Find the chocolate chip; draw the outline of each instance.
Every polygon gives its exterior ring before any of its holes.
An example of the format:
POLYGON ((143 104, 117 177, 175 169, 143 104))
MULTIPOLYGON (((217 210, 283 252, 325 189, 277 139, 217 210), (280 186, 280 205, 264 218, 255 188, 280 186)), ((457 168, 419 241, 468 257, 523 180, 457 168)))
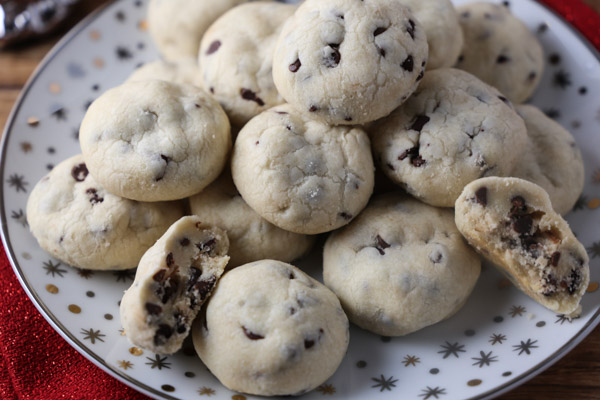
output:
POLYGON ((309 109, 309 112, 316 112, 318 109, 318 107, 314 105, 311 105, 309 109))
POLYGON ((174 274, 167 278, 163 285, 159 286, 156 291, 156 295, 160 298, 162 303, 165 304, 170 300, 173 295, 177 292, 179 284, 179 275, 174 274))
POLYGON ((222 43, 218 40, 214 40, 216 41, 213 41, 206 52, 206 55, 210 55, 214 53, 220 48, 222 43))
POLYGON ((516 196, 511 199, 511 201, 512 207, 509 214, 511 217, 517 214, 522 214, 526 212, 527 212, 527 208, 525 200, 522 196, 516 196))
POLYGON ((561 253, 557 251, 553 253, 550 258, 550 265, 555 266, 555 267, 558 266, 561 254, 561 253))
POLYGON ((430 261, 435 264, 440 263, 443 258, 443 256, 438 250, 437 252, 430 254, 429 257, 430 261))
POLYGON ((412 55, 409 55, 404 61, 401 65, 401 67, 405 70, 409 72, 412 72, 414 68, 414 59, 412 55))
POLYGON ((342 212, 338 214, 340 215, 339 216, 344 219, 348 221, 350 221, 353 217, 352 215, 346 212, 342 212))
POLYGON ((85 163, 81 163, 73 167, 71 173, 72 176, 76 181, 81 182, 85 180, 88 174, 89 173, 85 163))
POLYGON ((160 324, 156 332, 154 337, 154 341, 155 345, 161 345, 165 343, 167 338, 168 339, 172 336, 173 332, 173 328, 170 326, 166 324, 160 324))
POLYGON ((409 129, 421 132, 424 126, 430 121, 430 117, 429 117, 425 115, 418 115, 412 125, 409 129))
POLYGON ((385 253, 384 249, 391 247, 380 235, 377 235, 375 239, 376 241, 376 243, 375 248, 379 251, 380 255, 385 255, 385 253))
POLYGON ((290 280, 295 279, 295 275, 294 275, 293 271, 289 271, 289 276, 288 276, 290 280))
POLYGON ((202 274, 202 270, 200 269, 195 267, 191 267, 190 270, 190 275, 188 279, 188 281, 186 285, 186 290, 189 291, 193 288, 202 274))
POLYGON ((202 107, 199 105, 200 104, 194 103, 195 107, 199 109, 202 107))
POLYGON ((302 64, 301 63, 299 59, 298 58, 295 62, 289 65, 289 69, 292 73, 296 73, 300 68, 302 64))
POLYGON ((282 111, 275 111, 277 114, 282 115, 286 115, 289 113, 282 111))
POLYGON ((214 250, 216 242, 216 238, 210 238, 210 239, 203 243, 196 244, 197 248, 199 249, 201 253, 210 253, 214 250))
POLYGON ((190 240, 188 238, 185 238, 181 239, 179 243, 180 243, 181 246, 185 247, 189 245, 190 244, 190 240))
POLYGON ((409 26, 407 27, 407 31, 413 40, 415 39, 415 28, 416 26, 414 21, 410 19, 409 20, 409 26))
POLYGON ((186 324, 185 319, 184 317, 177 313, 175 313, 174 315, 176 322, 176 324, 175 328, 177 332, 177 333, 181 334, 185 333, 188 329, 188 325, 186 324))
POLYGON ((349 117, 345 117, 344 120, 348 122, 350 122, 354 119, 353 118, 348 116, 349 117))
POLYGON ((167 255, 166 259, 166 263, 168 267, 171 267, 174 263, 174 256, 172 252, 171 252, 167 255))
POLYGON ((304 345, 305 349, 309 349, 313 347, 316 341, 312 340, 305 339, 304 341, 304 345))
POLYGON ((209 90, 212 95, 213 93, 214 95, 215 91, 214 87, 210 87, 209 90))
POLYGON ((531 72, 530 72, 527 78, 527 81, 531 83, 532 82, 534 81, 537 76, 537 73, 533 71, 531 72))
POLYGON ((240 89, 240 94, 243 99, 256 102, 261 107, 265 105, 264 101, 259 97, 258 97, 256 93, 249 89, 243 88, 240 89))
POLYGON ((373 32, 374 36, 377 36, 383 33, 388 29, 384 27, 379 27, 373 32))
POLYGON ((153 280, 156 282, 162 282, 165 278, 165 277, 167 270, 165 269, 161 269, 153 275, 153 280))
POLYGON ((382 57, 385 57, 386 55, 386 51, 382 48, 378 47, 379 53, 382 57))
POLYGON ((499 55, 496 60, 496 61, 498 64, 502 64, 506 63, 510 61, 510 58, 504 55, 499 55))
POLYGON ((416 80, 417 82, 423 79, 425 72, 423 69, 418 76, 416 80))
POLYGON ((255 333, 250 331, 244 326, 242 326, 243 331, 244 333, 249 339, 254 340, 259 340, 264 339, 264 336, 255 333))
POLYGON ((571 295, 576 292, 578 288, 581 281, 581 276, 576 270, 572 269, 570 274, 568 278, 569 280, 568 291, 571 295))
POLYGON ((86 190, 86 194, 91 195, 90 199, 89 200, 92 205, 93 205, 104 202, 102 201, 105 199, 101 197, 97 194, 97 190, 93 188, 90 188, 86 190))
POLYGON ((195 291, 196 289, 202 301, 206 298, 213 288, 216 282, 216 276, 212 276, 207 279, 198 281, 194 287, 195 291))
POLYGON ((525 235, 529 235, 532 227, 533 225, 533 218, 529 215, 523 215, 516 218, 515 219, 512 226, 514 231, 520 234, 525 235))
POLYGON ((487 206, 487 187, 481 187, 475 192, 475 196, 476 202, 484 207, 487 206))
POLYGON ((151 303, 147 302, 145 305, 146 311, 151 315, 157 315, 161 313, 162 311, 162 307, 158 305, 151 303))
POLYGON ((499 99, 508 105, 510 105, 510 102, 506 97, 502 96, 498 96, 499 99))
POLYGON ((296 313, 296 309, 294 307, 290 307, 289 310, 290 315, 294 315, 296 313))
POLYGON ((326 54, 323 60, 323 64, 328 68, 334 68, 338 66, 341 60, 341 54, 339 51, 339 44, 328 44, 328 46, 325 50, 326 54))

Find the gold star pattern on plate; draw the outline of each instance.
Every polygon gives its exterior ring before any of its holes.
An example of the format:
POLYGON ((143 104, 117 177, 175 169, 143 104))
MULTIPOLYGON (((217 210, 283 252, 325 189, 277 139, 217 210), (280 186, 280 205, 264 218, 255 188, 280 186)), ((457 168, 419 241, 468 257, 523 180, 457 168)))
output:
POLYGON ((118 361, 118 363, 119 368, 121 368, 125 370, 130 369, 130 368, 133 369, 134 364, 129 361, 125 360, 122 360, 118 361))
POLYGON ((526 308, 522 306, 518 305, 520 306, 512 306, 509 312, 509 315, 513 318, 517 316, 522 316, 525 311, 526 313, 526 308))
POLYGON ((209 396, 209 397, 215 394, 216 392, 214 389, 204 386, 199 389, 198 390, 199 395, 204 396, 209 396))
POLYGON ((81 334, 84 334, 84 340, 90 340, 92 344, 96 344, 96 340, 103 342, 105 341, 101 338, 105 336, 106 336, 99 331, 101 330, 95 330, 91 328, 89 330, 83 329, 81 329, 81 334))
POLYGON ((417 365, 415 364, 420 362, 420 358, 415 356, 410 355, 406 355, 403 360, 404 366, 407 367, 411 365, 414 366, 415 366, 417 365))
POLYGON ((320 386, 319 386, 316 390, 322 393, 322 395, 333 395, 336 391, 335 387, 333 385, 329 384, 324 384, 320 386))

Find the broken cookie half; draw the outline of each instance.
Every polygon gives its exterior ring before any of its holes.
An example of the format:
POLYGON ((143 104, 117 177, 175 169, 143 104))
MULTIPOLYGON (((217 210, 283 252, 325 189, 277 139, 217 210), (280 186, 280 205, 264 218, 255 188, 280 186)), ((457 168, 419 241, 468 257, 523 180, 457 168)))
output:
POLYGON ((474 247, 507 274, 522 291, 540 304, 557 313, 570 314, 576 310, 589 282, 589 258, 583 246, 575 237, 566 221, 554 211, 548 195, 542 188, 537 185, 521 179, 490 177, 474 181, 466 186, 455 204, 455 221, 459 230, 474 247))
POLYGON ((180 349, 190 330, 191 325, 202 305, 211 293, 217 281, 222 274, 229 260, 227 254, 229 247, 229 239, 222 229, 203 224, 197 216, 188 216, 182 218, 172 225, 167 231, 144 255, 139 264, 133 284, 125 293, 120 305, 121 322, 128 338, 133 344, 160 354, 172 354, 180 349))

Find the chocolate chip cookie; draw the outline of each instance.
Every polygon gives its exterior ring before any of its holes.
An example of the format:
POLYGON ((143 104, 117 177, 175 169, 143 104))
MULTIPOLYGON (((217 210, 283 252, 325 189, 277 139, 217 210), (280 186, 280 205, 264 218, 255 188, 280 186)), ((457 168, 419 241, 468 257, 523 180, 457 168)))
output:
POLYGON ((168 228, 174 221, 183 216, 183 209, 179 203, 145 203, 128 200, 111 194, 90 175, 82 155, 76 155, 60 163, 36 184, 28 199, 26 215, 30 229, 40 246, 53 256, 66 263, 76 267, 94 270, 118 270, 135 268, 144 253, 168 228))
POLYGON ((220 229, 203 224, 197 216, 188 216, 180 219, 145 253, 139 264, 133 284, 125 293, 120 304, 121 323, 130 342, 138 346, 159 354, 172 354, 181 348, 182 343, 189 333, 193 322, 202 305, 206 301, 224 270, 229 259, 227 255, 229 242, 226 233, 220 229))
POLYGON ((561 216, 554 212, 548 194, 540 187, 523 179, 490 177, 474 181, 465 187, 463 192, 457 200, 455 218, 458 229, 472 245, 510 277, 518 288, 540 304, 557 313, 570 314, 576 310, 589 282, 589 258, 582 244, 576 239, 567 223, 561 216))

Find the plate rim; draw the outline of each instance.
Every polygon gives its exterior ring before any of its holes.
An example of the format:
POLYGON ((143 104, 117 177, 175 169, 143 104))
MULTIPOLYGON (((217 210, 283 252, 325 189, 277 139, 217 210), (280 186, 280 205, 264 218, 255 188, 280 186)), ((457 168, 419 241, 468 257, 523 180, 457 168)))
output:
MULTIPOLYGON (((4 202, 4 186, 0 186, 0 235, 7 258, 21 286, 36 308, 53 329, 79 353, 109 375, 133 389, 151 397, 172 400, 181 400, 177 397, 174 397, 151 387, 131 377, 112 367, 66 329, 58 319, 48 308, 35 291, 16 260, 7 226, 6 210, 4 202)), ((5 176, 6 156, 8 149, 9 133, 12 129, 16 121, 16 116, 30 90, 51 61, 74 39, 87 27, 116 3, 124 0, 112 0, 97 8, 69 30, 48 52, 38 64, 23 87, 12 108, 2 132, 2 138, 0 146, 0 176, 5 176)), ((565 344, 533 367, 505 383, 478 395, 468 398, 468 400, 480 400, 491 399, 506 393, 534 378, 552 366, 583 341, 600 323, 600 307, 586 324, 565 344)), ((542 0, 529 0, 541 7, 554 16, 577 37, 600 63, 600 50, 593 45, 587 37, 565 18, 542 0)))

